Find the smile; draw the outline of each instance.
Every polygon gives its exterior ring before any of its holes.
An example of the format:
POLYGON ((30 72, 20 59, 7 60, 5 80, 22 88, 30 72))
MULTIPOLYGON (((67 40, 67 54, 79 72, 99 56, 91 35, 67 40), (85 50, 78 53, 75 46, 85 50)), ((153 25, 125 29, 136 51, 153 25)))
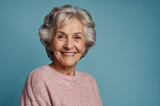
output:
POLYGON ((61 52, 63 55, 68 56, 73 56, 77 53, 75 52, 61 52))

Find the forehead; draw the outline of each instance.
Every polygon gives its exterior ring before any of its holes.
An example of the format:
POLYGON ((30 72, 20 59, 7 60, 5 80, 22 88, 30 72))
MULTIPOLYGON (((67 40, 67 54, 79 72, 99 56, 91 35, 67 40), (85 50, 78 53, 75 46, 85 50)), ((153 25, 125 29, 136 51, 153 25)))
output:
POLYGON ((84 26, 81 21, 78 21, 80 20, 73 18, 75 19, 68 20, 67 22, 63 21, 58 25, 57 31, 71 32, 83 32, 84 34, 84 26))

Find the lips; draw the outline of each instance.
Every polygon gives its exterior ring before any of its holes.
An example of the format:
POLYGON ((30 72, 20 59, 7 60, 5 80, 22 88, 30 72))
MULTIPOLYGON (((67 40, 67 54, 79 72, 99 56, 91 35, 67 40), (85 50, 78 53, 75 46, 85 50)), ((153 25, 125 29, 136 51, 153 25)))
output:
POLYGON ((68 56, 73 56, 77 53, 75 52, 61 52, 63 55, 68 56))

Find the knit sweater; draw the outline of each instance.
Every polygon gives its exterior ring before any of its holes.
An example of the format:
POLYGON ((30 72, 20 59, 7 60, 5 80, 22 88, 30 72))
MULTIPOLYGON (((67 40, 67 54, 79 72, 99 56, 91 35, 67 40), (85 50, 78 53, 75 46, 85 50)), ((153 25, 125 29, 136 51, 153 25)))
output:
POLYGON ((36 69, 30 73, 27 79, 21 95, 20 104, 22 106, 102 106, 102 102, 100 97, 97 85, 95 79, 90 75, 86 73, 76 70, 75 71, 75 76, 70 76, 60 73, 46 65, 43 66, 36 69))

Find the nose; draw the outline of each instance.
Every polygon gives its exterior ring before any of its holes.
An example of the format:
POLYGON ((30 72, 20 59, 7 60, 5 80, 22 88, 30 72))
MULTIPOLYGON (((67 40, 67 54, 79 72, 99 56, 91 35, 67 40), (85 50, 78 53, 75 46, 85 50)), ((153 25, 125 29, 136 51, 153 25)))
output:
POLYGON ((74 43, 71 38, 68 38, 66 41, 66 42, 64 46, 65 49, 69 50, 74 48, 74 43))

